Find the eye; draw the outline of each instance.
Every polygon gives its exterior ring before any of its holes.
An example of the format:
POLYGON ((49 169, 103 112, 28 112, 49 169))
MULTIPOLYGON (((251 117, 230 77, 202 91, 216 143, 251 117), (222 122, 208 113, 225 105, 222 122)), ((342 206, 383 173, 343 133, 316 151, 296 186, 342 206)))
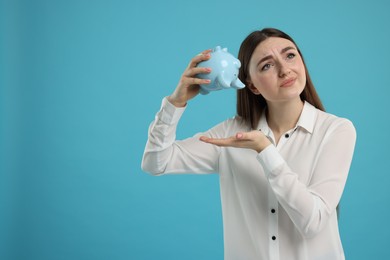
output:
POLYGON ((287 59, 293 59, 296 55, 294 53, 290 53, 287 55, 287 59))
POLYGON ((265 71, 271 68, 271 64, 267 63, 269 64, 265 64, 261 69, 261 71, 265 71))

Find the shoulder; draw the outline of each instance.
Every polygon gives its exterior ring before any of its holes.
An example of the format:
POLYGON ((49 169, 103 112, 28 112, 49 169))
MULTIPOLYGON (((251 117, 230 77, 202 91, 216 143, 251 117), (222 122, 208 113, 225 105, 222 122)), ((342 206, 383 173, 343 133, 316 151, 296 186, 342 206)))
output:
POLYGON ((324 132, 324 131, 328 134, 329 134, 342 131, 346 131, 350 133, 352 135, 356 135, 356 130, 352 121, 346 118, 337 116, 333 114, 316 109, 317 111, 317 116, 314 129, 315 131, 324 132))

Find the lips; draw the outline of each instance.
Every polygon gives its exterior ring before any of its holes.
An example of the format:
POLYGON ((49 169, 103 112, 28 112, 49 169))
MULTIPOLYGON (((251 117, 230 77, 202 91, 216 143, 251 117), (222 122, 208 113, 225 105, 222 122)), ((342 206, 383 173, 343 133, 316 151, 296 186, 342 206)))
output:
POLYGON ((290 78, 285 80, 284 80, 280 86, 281 87, 287 87, 291 86, 295 83, 296 79, 297 78, 290 78))

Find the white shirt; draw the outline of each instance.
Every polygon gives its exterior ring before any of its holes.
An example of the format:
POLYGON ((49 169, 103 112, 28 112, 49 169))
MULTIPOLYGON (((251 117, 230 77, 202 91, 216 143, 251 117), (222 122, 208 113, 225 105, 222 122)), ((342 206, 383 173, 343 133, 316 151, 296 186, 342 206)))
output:
MULTIPOLYGON (((174 173, 219 173, 224 233, 224 254, 226 260, 277 260, 334 260, 345 259, 342 245, 339 235, 337 214, 335 209, 339 202, 344 188, 352 159, 356 136, 355 128, 350 121, 321 111, 306 102, 296 126, 282 136, 277 145, 270 145, 260 153, 249 149, 219 147, 199 141, 200 134, 216 138, 224 138, 234 135, 239 131, 251 131, 250 127, 241 123, 238 117, 226 120, 207 131, 184 140, 175 140, 176 126, 185 108, 176 108, 164 98, 161 109, 150 126, 148 140, 146 145, 142 162, 142 170, 156 175, 174 173)), ((273 135, 263 114, 258 127, 275 143, 273 135)))

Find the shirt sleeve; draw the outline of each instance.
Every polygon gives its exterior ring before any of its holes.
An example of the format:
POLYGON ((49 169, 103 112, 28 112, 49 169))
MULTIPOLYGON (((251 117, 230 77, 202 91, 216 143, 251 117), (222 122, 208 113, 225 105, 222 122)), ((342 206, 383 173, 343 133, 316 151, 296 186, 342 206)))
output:
POLYGON ((271 187, 279 202, 303 236, 309 237, 313 236, 322 230, 326 225, 330 217, 334 212, 340 200, 347 178, 354 151, 356 136, 356 132, 352 123, 348 120, 344 119, 340 119, 326 134, 321 145, 320 152, 317 159, 309 185, 299 181, 298 173, 293 172, 277 150, 275 146, 271 145, 261 152, 257 158, 262 165, 271 187))
POLYGON ((220 148, 200 141, 199 138, 202 134, 211 137, 216 137, 220 136, 224 129, 224 124, 221 124, 204 133, 200 133, 184 140, 176 140, 176 133, 177 125, 186 108, 177 108, 164 97, 160 111, 156 115, 155 119, 150 125, 148 133, 148 138, 143 155, 141 167, 144 171, 156 175, 171 173, 214 173, 218 171, 218 161, 220 148))

